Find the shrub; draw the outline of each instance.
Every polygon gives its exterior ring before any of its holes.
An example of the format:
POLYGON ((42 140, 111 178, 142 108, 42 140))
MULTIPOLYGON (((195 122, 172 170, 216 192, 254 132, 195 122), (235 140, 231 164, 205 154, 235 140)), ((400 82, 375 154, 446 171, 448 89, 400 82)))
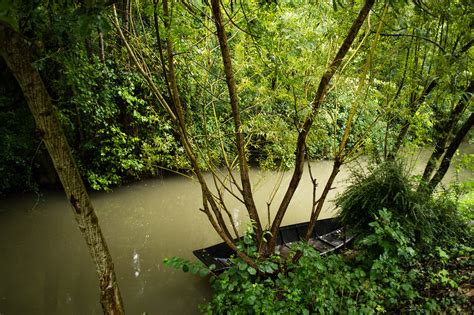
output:
MULTIPOLYGON (((359 241, 354 250, 341 254, 334 254, 324 257, 307 244, 300 244, 294 248, 303 251, 302 257, 295 263, 290 260, 279 269, 279 273, 270 275, 261 268, 256 272, 239 259, 235 257, 233 266, 219 277, 211 280, 214 290, 214 294, 210 302, 200 307, 203 312, 209 314, 302 314, 319 313, 358 314, 424 312, 462 312, 468 309, 469 301, 459 288, 470 280, 469 264, 474 256, 472 248, 462 245, 448 249, 437 247, 427 255, 420 253, 412 239, 405 232, 393 213, 385 209, 375 213, 375 220, 369 224, 370 234, 359 241)), ((270 262, 260 262, 261 267, 270 262)))
POLYGON ((374 220, 380 209, 389 209, 393 214, 397 216, 397 220, 407 223, 413 223, 420 220, 423 213, 419 207, 422 197, 414 191, 408 175, 404 170, 401 162, 389 161, 378 166, 369 173, 355 172, 353 177, 353 181, 346 191, 339 196, 336 201, 341 210, 340 215, 342 221, 349 226, 361 232, 368 232, 369 228, 368 224, 374 220))
POLYGON ((454 191, 448 191, 436 196, 430 196, 417 192, 414 184, 400 162, 394 161, 388 161, 378 166, 368 173, 359 172, 354 174, 353 182, 344 193, 338 196, 336 202, 340 209, 340 216, 343 223, 363 235, 370 233, 369 222, 374 221, 380 209, 384 208, 389 210, 407 234, 415 238, 417 242, 429 247, 433 243, 439 245, 440 241, 447 244, 469 239, 469 229, 466 222, 462 219, 458 209, 458 200, 453 195, 454 191))

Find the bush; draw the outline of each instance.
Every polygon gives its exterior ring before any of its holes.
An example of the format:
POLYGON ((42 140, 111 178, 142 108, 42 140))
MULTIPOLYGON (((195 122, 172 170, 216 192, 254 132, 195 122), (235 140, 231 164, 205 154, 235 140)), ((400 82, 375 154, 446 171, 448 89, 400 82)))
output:
MULTIPOLYGON (((354 250, 341 254, 334 254, 323 257, 309 245, 301 244, 296 247, 304 253, 295 264, 290 260, 280 267, 278 274, 268 275, 259 266, 259 272, 250 271, 249 267, 238 259, 234 259, 234 266, 219 277, 212 280, 214 295, 208 304, 201 306, 203 312, 209 314, 299 314, 321 313, 356 314, 362 313, 371 314, 386 312, 392 313, 409 312, 461 312, 469 307, 469 301, 459 288, 470 280, 466 267, 474 257, 472 248, 465 246, 453 247, 449 250, 438 247, 428 255, 424 255, 418 251, 413 241, 398 222, 394 221, 395 215, 387 210, 376 211, 375 220, 369 224, 370 234, 361 240, 354 250)), ((269 263, 260 261, 261 266, 269 263)))
POLYGON ((336 201, 341 210, 340 215, 342 221, 349 226, 361 232, 368 232, 369 228, 368 224, 374 220, 380 209, 388 209, 397 216, 397 220, 403 221, 406 223, 415 222, 421 219, 417 216, 423 215, 419 208, 422 197, 414 192, 412 184, 407 173, 405 172, 401 163, 394 161, 388 161, 378 166, 369 173, 355 172, 353 177, 353 181, 346 191, 339 196, 336 201))
POLYGON ((400 162, 388 161, 378 166, 369 173, 355 173, 353 181, 349 188, 338 197, 336 202, 340 209, 340 215, 342 222, 350 228, 363 235, 370 233, 369 223, 375 220, 379 210, 384 208, 389 210, 405 232, 412 237, 421 245, 427 246, 454 243, 470 239, 468 225, 461 217, 458 208, 458 202, 452 191, 447 191, 442 194, 433 197, 417 192, 414 184, 400 162))

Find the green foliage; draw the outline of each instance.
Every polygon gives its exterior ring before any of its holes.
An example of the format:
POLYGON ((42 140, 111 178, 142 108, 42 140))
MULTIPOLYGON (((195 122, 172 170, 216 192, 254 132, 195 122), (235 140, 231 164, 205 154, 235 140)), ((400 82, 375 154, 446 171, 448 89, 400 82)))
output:
MULTIPOLYGON (((218 278, 213 278, 212 283, 214 294, 212 300, 200 309, 206 314, 307 314, 314 313, 363 314, 413 312, 461 312, 469 307, 468 299, 458 288, 469 281, 470 274, 468 264, 474 258, 472 247, 462 246, 437 247, 427 254, 418 248, 410 236, 396 219, 398 216, 386 209, 376 212, 375 221, 370 223, 370 233, 358 243, 354 249, 341 254, 334 254, 323 257, 309 245, 299 244, 293 249, 302 251, 302 257, 295 263, 290 260, 281 265, 278 273, 267 274, 250 271, 247 265, 238 259, 234 259, 234 265, 218 278)), ((276 256, 272 260, 279 261, 276 256)))
POLYGON ((16 20, 15 19, 16 15, 14 2, 13 0, 1 0, 0 3, 0 20, 9 24, 16 29, 18 28, 18 24, 16 20))
MULTIPOLYGON (((355 172, 352 184, 339 196, 336 201, 340 208, 341 219, 347 226, 364 235, 371 231, 369 223, 377 218, 379 209, 386 208, 394 215, 404 231, 420 243, 428 247, 434 244, 448 244, 452 242, 470 240, 467 221, 463 219, 459 209, 463 209, 464 203, 458 203, 457 193, 452 190, 433 197, 416 192, 413 183, 400 162, 394 161, 388 161, 366 172, 355 172)), ((470 210, 464 210, 464 217, 469 217, 465 214, 470 210)))
POLYGON ((416 254, 412 247, 411 238, 406 236, 400 223, 392 221, 392 213, 385 209, 382 209, 375 217, 376 221, 369 223, 372 233, 359 242, 366 248, 368 253, 374 253, 379 256, 381 254, 377 251, 382 251, 384 254, 401 258, 408 261, 416 254))
POLYGON ((381 165, 368 174, 356 177, 355 183, 344 193, 343 204, 354 212, 345 217, 346 223, 365 222, 365 226, 357 225, 360 234, 353 248, 346 250, 341 254, 331 254, 324 257, 308 244, 292 244, 292 253, 285 260, 277 254, 267 260, 259 261, 252 236, 247 232, 239 247, 251 257, 257 258, 258 270, 252 268, 238 258, 231 258, 232 266, 220 276, 211 281, 215 292, 211 301, 202 307, 202 311, 208 314, 230 313, 235 314, 285 314, 336 313, 340 314, 411 313, 462 313, 468 311, 471 306, 467 295, 473 275, 472 264, 474 257, 474 249, 470 246, 474 240, 470 229, 458 210, 465 206, 454 197, 456 192, 450 191, 432 198, 416 194, 400 162, 391 162, 381 165), (296 263, 292 258, 297 251, 303 254, 296 263))
POLYGON ((2 149, 0 151, 0 185, 0 193, 14 189, 23 190, 34 189, 35 185, 33 175, 38 166, 35 158, 42 149, 39 139, 35 135, 35 130, 33 118, 21 94, 17 93, 18 87, 13 76, 7 72, 5 64, 1 61, 0 66, 0 77, 3 84, 0 87, 0 144, 2 149))
POLYGON ((396 161, 388 161, 366 172, 354 172, 351 185, 338 197, 336 203, 341 208, 340 215, 342 221, 360 231, 367 230, 369 222, 372 222, 380 209, 384 208, 388 209, 397 215, 397 219, 408 224, 424 219, 416 217, 425 213, 418 211, 420 202, 424 200, 413 191, 413 186, 408 176, 401 163, 396 161))
MULTIPOLYGON (((463 195, 459 201, 459 210, 461 215, 464 219, 465 221, 470 222, 474 222, 474 186, 472 182, 471 181, 470 189, 471 190, 464 195, 463 195)), ((474 228, 472 225, 471 224, 471 228, 474 228)))
POLYGON ((158 173, 160 168, 175 170, 187 169, 188 164, 182 156, 183 151, 176 141, 172 128, 167 120, 163 118, 163 114, 156 111, 153 102, 148 96, 143 94, 145 84, 138 75, 120 70, 112 63, 103 64, 96 59, 92 64, 83 55, 76 56, 70 55, 63 61, 66 67, 67 88, 69 92, 62 97, 60 103, 65 124, 69 124, 77 128, 71 138, 80 140, 76 145, 79 149, 78 155, 82 165, 86 172, 89 183, 95 189, 103 189, 120 183, 123 178, 137 178, 149 174, 154 175, 158 173))
POLYGON ((196 263, 188 261, 188 260, 177 257, 173 257, 171 258, 166 258, 163 260, 163 264, 169 267, 182 270, 184 272, 190 272, 194 275, 198 274, 202 277, 205 277, 215 269, 215 265, 212 265, 208 268, 201 263, 196 263))
MULTIPOLYGON (((27 1, 1 0, 0 5, 0 18, 14 25, 31 42, 38 59, 36 64, 60 112, 62 121, 87 182, 95 189, 107 189, 126 180, 159 174, 160 170, 187 171, 189 165, 172 127, 163 111, 159 109, 126 52, 111 30, 108 7, 97 1, 70 2, 45 0, 27 1), (105 61, 100 61, 102 38, 105 61)), ((372 36, 358 38, 350 61, 335 76, 327 96, 315 117, 315 122, 307 140, 307 157, 311 159, 332 158, 340 141, 351 105, 355 102, 359 107, 347 144, 354 155, 365 153, 380 159, 388 152, 402 126, 411 124, 406 139, 416 145, 428 144, 438 136, 437 123, 445 121, 471 79, 469 47, 472 9, 463 2, 441 1, 429 4, 429 9, 406 1, 392 0, 381 32, 389 34, 394 28, 401 31, 397 36, 382 36, 374 53, 366 88, 358 99, 354 99, 362 65, 366 62, 372 36), (433 79, 438 85, 412 115, 410 104, 433 79)), ((225 2, 226 12, 232 12, 232 23, 227 23, 227 27, 249 161, 265 169, 287 169, 293 167, 296 140, 303 121, 311 111, 311 104, 321 77, 349 28, 361 1, 257 1, 225 2)), ((212 20, 207 18, 210 8, 205 2, 198 1, 186 6, 175 2, 172 7, 173 17, 170 28, 164 28, 162 7, 158 4, 158 26, 162 45, 168 33, 173 44, 176 72, 181 100, 185 107, 187 128, 202 168, 219 167, 225 160, 234 161, 236 154, 233 138, 234 130, 227 98, 227 88, 223 79, 222 62, 212 20)), ((153 2, 133 2, 131 28, 128 32, 130 43, 148 65, 150 72, 165 98, 170 98, 157 48, 158 42, 154 27, 153 2)), ((23 150, 12 148, 8 158, 9 164, 25 159, 23 150)), ((371 23, 363 26, 363 34, 372 34, 378 22, 378 13, 372 15, 371 23)), ((21 142, 31 151, 36 149, 36 143, 21 142)), ((15 117, 14 125, 23 126, 23 118, 15 117)), ((381 11, 384 3, 378 2, 373 12, 381 11)), ((11 134, 23 134, 14 127, 11 134)))
MULTIPOLYGON (((457 201, 459 211, 465 222, 474 222, 474 180, 470 179, 462 182, 463 183, 455 184, 452 188, 455 193, 451 196, 451 200, 457 201)), ((474 154, 465 154, 462 158, 460 165, 461 168, 469 171, 474 173, 474 154)), ((474 225, 470 225, 472 233, 474 233, 474 225)))
MULTIPOLYGON (((8 9, 12 16, 19 24, 19 31, 32 41, 35 52, 42 56, 34 65, 41 71, 46 85, 59 111, 59 115, 85 180, 94 189, 109 189, 125 180, 160 174, 162 170, 181 171, 188 169, 188 163, 168 121, 161 111, 157 110, 154 99, 150 96, 146 85, 138 74, 125 64, 125 58, 120 47, 110 45, 104 63, 99 58, 99 32, 104 38, 111 29, 104 8, 98 7, 95 3, 69 4, 52 1, 19 1, 8 9)), ((32 118, 28 111, 13 115, 6 98, 0 106, 8 107, 1 119, 12 119, 3 125, 7 130, 2 133, 2 143, 7 149, 4 157, 0 157, 0 168, 6 179, 2 184, 2 189, 30 185, 33 171, 37 172, 33 157, 38 146, 34 141, 32 118), (16 172, 17 167, 23 172, 16 172), (25 132, 29 132, 27 140, 25 132)), ((14 86, 13 95, 20 94, 18 86, 14 86)), ((7 87, 2 73, 2 89, 7 87)))

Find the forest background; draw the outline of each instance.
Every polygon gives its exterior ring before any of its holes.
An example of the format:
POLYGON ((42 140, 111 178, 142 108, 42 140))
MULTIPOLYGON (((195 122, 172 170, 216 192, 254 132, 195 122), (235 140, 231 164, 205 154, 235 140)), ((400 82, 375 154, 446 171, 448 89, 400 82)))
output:
MULTIPOLYGON (((38 1, 2 1, 2 16, 30 40, 38 57, 35 64, 53 98, 84 179, 92 189, 109 189, 122 182, 170 172, 189 172, 190 166, 165 111, 157 105, 145 81, 136 70, 126 50, 114 30, 108 14, 111 8, 98 2, 38 1)), ((357 103, 356 115, 348 141, 355 156, 362 153, 379 161, 390 155, 395 155, 402 145, 421 146, 432 145, 447 132, 453 134, 468 117, 470 110, 465 99, 472 90, 471 8, 467 4, 438 1, 429 6, 416 2, 409 4, 393 1, 394 6, 385 17, 380 40, 373 52, 369 49, 381 12, 374 12, 353 47, 352 55, 337 74, 318 116, 316 126, 310 130, 306 147, 306 157, 310 159, 330 159, 335 157, 353 102, 357 103), (357 92, 359 78, 369 53, 373 55, 364 90, 357 92), (457 115, 453 122, 450 118, 455 109, 457 115), (461 112, 455 105, 463 103, 461 112)), ((250 163, 265 169, 288 169, 295 165, 295 139, 322 74, 332 59, 350 24, 358 5, 353 1, 291 1, 278 3, 231 1, 226 6, 227 28, 239 96, 242 107, 242 125, 250 163)), ((119 5, 123 23, 131 42, 148 64, 163 95, 168 95, 158 44, 166 45, 167 32, 172 32, 175 66, 189 131, 200 151, 202 169, 211 168, 207 160, 222 167, 222 149, 232 153, 233 130, 217 43, 205 1, 176 3, 172 5, 172 23, 169 30, 164 26, 162 7, 150 2, 138 3, 125 1, 119 5)), ((3 148, 0 158, 1 191, 33 189, 38 183, 55 183, 55 174, 19 88, 6 66, 2 62, 1 141, 3 148)))

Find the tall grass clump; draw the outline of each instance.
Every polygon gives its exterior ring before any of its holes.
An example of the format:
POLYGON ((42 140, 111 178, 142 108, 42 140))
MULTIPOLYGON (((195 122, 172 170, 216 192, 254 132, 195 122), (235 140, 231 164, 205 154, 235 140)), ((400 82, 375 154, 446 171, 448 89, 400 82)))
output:
POLYGON ((428 245, 441 242, 451 243, 457 241, 464 241, 469 238, 468 233, 469 228, 466 222, 462 219, 458 210, 457 199, 452 197, 453 192, 449 191, 435 195, 428 195, 416 191, 416 184, 408 173, 401 161, 387 161, 366 172, 360 171, 354 172, 352 182, 348 189, 338 196, 336 203, 340 209, 340 216, 343 223, 354 231, 363 235, 370 233, 369 223, 375 221, 379 210, 386 209, 392 213, 393 217, 411 237, 428 245))
POLYGON ((359 171, 353 173, 352 183, 345 192, 338 196, 336 203, 340 209, 340 216, 343 223, 359 232, 367 232, 370 230, 368 224, 375 220, 379 210, 384 209, 389 209, 397 219, 398 222, 403 221, 408 224, 414 220, 420 220, 423 213, 420 209, 420 204, 423 204, 425 198, 415 192, 413 184, 400 161, 388 161, 367 172, 359 171))

